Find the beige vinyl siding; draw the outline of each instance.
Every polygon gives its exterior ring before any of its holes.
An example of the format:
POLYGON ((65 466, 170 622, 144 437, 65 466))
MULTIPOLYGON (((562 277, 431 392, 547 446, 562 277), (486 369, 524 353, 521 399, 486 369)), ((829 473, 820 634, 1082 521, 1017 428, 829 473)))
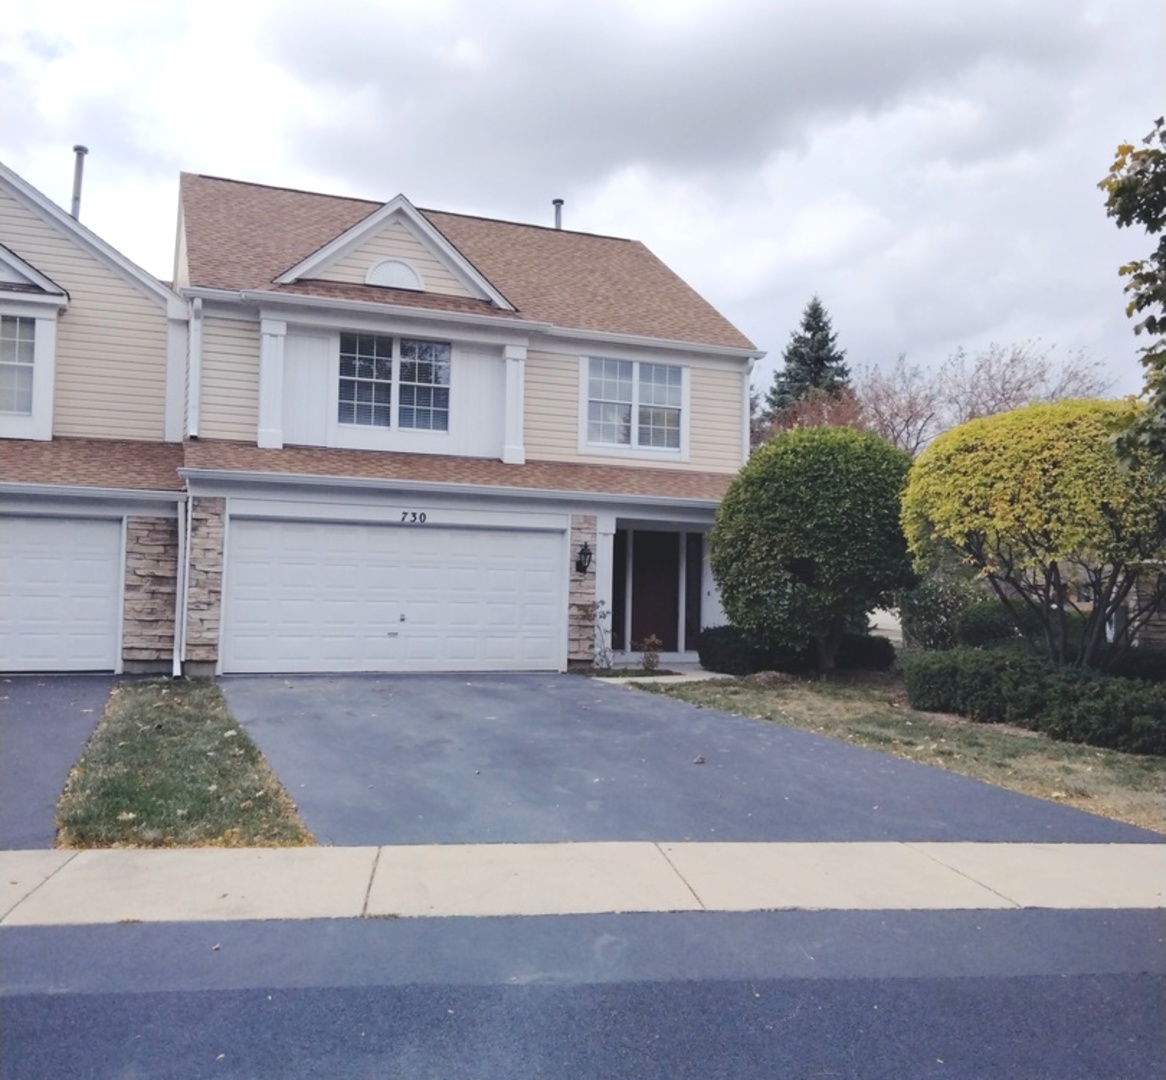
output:
POLYGON ((93 253, 31 211, 7 191, 0 191, 0 242, 69 292, 70 299, 57 324, 53 435, 105 438, 160 440, 164 437, 165 394, 168 328, 165 308, 93 253))
POLYGON ((207 316, 204 320, 201 376, 200 433, 202 437, 241 440, 255 442, 257 435, 259 380, 260 330, 258 322, 207 316))
POLYGON ((741 467, 743 448, 743 425, 744 372, 691 368, 690 373, 690 463, 692 467, 715 471, 723 470, 735 472, 741 467))
POLYGON ((578 460, 578 404, 579 389, 578 358, 529 351, 525 367, 524 439, 527 460, 578 460))
POLYGON ((422 277, 424 291, 434 293, 463 297, 476 296, 449 269, 446 263, 399 221, 393 221, 359 246, 324 269, 318 276, 324 280, 363 284, 370 268, 384 259, 399 259, 410 264, 422 277))
POLYGON ((528 460, 584 461, 594 463, 710 471, 736 472, 740 467, 742 454, 743 372, 690 366, 689 461, 673 463, 656 457, 649 459, 579 454, 579 357, 533 352, 528 353, 525 376, 525 449, 528 460))

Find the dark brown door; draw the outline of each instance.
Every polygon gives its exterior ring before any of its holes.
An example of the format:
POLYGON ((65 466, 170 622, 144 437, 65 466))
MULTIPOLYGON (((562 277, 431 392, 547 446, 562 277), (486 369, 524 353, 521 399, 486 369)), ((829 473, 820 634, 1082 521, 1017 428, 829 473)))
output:
POLYGON ((661 642, 660 651, 678 651, 680 545, 685 534, 636 530, 632 534, 632 649, 638 649, 639 643, 654 634, 661 642))

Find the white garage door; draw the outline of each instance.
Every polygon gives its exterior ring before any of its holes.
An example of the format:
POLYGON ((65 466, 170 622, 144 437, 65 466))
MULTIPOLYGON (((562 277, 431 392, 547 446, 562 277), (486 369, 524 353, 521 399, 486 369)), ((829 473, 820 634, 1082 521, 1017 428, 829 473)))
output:
POLYGON ((230 522, 225 587, 222 668, 229 672, 294 672, 551 670, 560 667, 566 634, 563 534, 482 529, 273 521, 235 518, 230 522))
POLYGON ((0 671, 116 670, 118 662, 118 631, 122 589, 120 520, 0 517, 0 671))

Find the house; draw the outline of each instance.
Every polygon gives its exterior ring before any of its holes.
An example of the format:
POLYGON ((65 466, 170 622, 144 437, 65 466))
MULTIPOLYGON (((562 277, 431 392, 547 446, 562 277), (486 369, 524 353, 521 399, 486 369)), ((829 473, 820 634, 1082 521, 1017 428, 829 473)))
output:
POLYGON ((29 595, 0 612, 0 668, 123 669, 161 664, 189 672, 560 670, 593 657, 597 623, 618 653, 655 634, 665 655, 690 655, 701 626, 723 621, 704 543, 719 499, 748 453, 748 373, 761 352, 642 245, 626 240, 415 208, 403 195, 381 204, 184 173, 172 289, 153 281, 6 170, 0 180, 5 327, 24 330, 29 295, 57 322, 56 359, 32 365, 53 405, 51 424, 0 431, 0 526, 21 538, 19 550, 5 541, 0 594, 29 595), (95 613, 90 653, 68 643, 79 585, 66 583, 81 530, 102 521, 105 547, 84 560, 105 574, 101 631, 95 613), (81 274, 83 255, 140 302, 142 323, 100 298, 96 272, 81 274), (97 343, 124 340, 124 357, 97 353, 97 343))

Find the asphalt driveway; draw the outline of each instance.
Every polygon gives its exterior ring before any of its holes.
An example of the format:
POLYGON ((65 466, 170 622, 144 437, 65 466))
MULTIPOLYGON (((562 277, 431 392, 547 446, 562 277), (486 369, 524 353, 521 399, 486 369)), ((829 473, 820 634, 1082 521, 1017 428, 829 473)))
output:
POLYGON ((55 808, 68 775, 97 724, 116 679, 111 676, 14 676, 0 678, 0 850, 52 848, 55 838, 55 808))
POLYGON ((761 721, 736 717, 647 693, 572 675, 229 677, 221 681, 231 708, 268 758, 320 843, 334 845, 537 842, 603 840, 696 841, 838 841, 1161 842, 1155 834, 921 765, 761 721))

